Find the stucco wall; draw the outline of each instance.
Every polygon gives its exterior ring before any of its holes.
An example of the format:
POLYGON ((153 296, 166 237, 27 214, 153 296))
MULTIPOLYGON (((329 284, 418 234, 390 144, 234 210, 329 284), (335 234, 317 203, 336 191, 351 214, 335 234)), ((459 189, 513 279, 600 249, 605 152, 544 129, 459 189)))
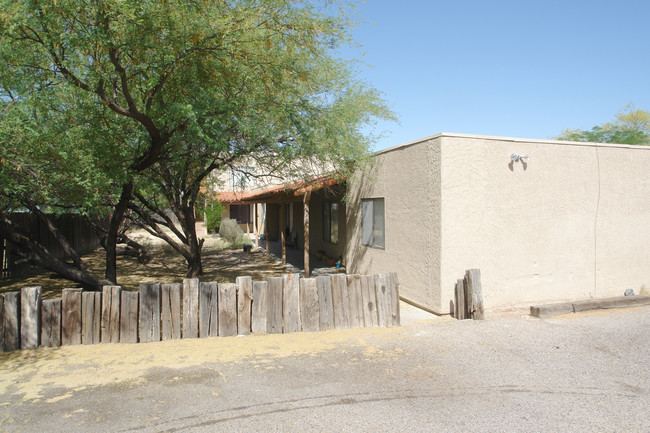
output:
POLYGON ((346 264, 349 272, 367 274, 397 272, 400 283, 400 295, 411 302, 434 311, 440 311, 441 295, 439 287, 440 253, 440 154, 439 139, 429 139, 377 153, 373 166, 363 175, 359 173, 348 181, 347 234, 346 264), (385 248, 368 247, 361 244, 361 198, 384 198, 385 212, 385 248))
POLYGON ((441 223, 441 287, 443 304, 453 298, 453 284, 468 268, 481 268, 484 300, 487 307, 524 303, 622 295, 627 288, 638 290, 643 285, 650 286, 650 181, 646 178, 650 168, 650 149, 645 147, 601 145, 453 135, 443 135, 441 149, 441 223), (530 154, 530 161, 510 163, 511 153, 530 154))

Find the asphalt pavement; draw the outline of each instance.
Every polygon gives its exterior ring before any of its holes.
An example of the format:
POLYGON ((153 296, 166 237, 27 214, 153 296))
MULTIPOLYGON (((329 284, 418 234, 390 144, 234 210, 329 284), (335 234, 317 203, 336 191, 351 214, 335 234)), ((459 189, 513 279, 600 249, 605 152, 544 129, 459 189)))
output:
POLYGON ((0 431, 59 432, 484 432, 650 432, 650 306, 619 310, 595 311, 541 319, 519 314, 479 321, 440 319, 404 312, 405 325, 398 328, 372 328, 325 332, 201 339, 131 345, 79 346, 0 354, 0 431))

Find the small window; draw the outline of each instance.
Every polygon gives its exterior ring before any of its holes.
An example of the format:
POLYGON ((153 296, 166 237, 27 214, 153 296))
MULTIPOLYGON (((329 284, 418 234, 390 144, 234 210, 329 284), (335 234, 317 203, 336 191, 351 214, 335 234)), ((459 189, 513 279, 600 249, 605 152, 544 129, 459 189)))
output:
POLYGON ((252 186, 252 183, 254 172, 252 167, 232 167, 231 170, 230 182, 230 186, 234 188, 244 189, 252 186))
POLYGON ((246 224, 252 222, 251 209, 250 205, 245 204, 243 205, 230 205, 230 219, 235 219, 238 224, 246 224))
POLYGON ((384 198, 377 198, 375 199, 362 199, 362 244, 364 245, 385 248, 385 228, 384 205, 384 198))
POLYGON ((333 244, 338 244, 338 226, 339 204, 331 202, 324 202, 323 207, 323 241, 333 244))

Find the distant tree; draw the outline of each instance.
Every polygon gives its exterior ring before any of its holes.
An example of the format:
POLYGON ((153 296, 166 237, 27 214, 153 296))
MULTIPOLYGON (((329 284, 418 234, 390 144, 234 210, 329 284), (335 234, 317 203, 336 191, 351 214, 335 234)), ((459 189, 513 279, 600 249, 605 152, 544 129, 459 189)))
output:
POLYGON ((609 123, 593 127, 591 130, 569 129, 565 130, 556 138, 560 140, 590 142, 611 143, 641 145, 646 145, 650 144, 650 112, 634 108, 633 104, 628 104, 624 109, 617 113, 614 121, 609 123))

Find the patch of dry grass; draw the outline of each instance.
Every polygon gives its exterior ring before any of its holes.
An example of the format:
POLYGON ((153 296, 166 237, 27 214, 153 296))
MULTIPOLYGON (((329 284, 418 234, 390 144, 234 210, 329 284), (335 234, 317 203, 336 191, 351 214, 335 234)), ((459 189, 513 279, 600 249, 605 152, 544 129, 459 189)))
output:
MULTIPOLYGON (((263 252, 257 251, 245 253, 240 249, 225 249, 225 243, 217 235, 201 234, 205 241, 203 248, 202 262, 204 274, 199 278, 203 281, 234 282, 237 276, 250 276, 255 280, 263 280, 270 276, 280 276, 287 271, 263 252)), ((187 266, 184 258, 163 241, 152 237, 145 232, 135 232, 131 234, 133 239, 147 247, 152 258, 149 263, 143 264, 133 257, 120 255, 117 260, 118 272, 118 283, 127 290, 139 290, 139 283, 180 283, 185 276, 187 266)), ((33 286, 42 286, 43 298, 59 297, 63 288, 77 287, 77 284, 68 280, 50 278, 51 272, 40 272, 29 276, 0 281, 0 293, 18 290, 22 287, 33 286)), ((101 248, 83 257, 85 263, 99 275, 103 275, 105 271, 105 252, 101 248)))

